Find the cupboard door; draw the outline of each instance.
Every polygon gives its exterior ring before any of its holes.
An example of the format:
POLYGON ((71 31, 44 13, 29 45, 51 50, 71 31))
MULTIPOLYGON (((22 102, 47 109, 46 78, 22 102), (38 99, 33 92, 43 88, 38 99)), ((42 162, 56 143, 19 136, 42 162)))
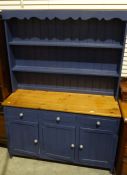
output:
POLYGON ((40 129, 40 134, 41 146, 40 148, 41 152, 41 156, 48 159, 53 159, 67 161, 72 161, 74 160, 75 144, 75 127, 71 126, 55 124, 48 122, 50 123, 47 123, 41 124, 40 129))
POLYGON ((9 142, 10 152, 19 153, 26 155, 37 155, 39 151, 38 142, 38 124, 37 122, 21 121, 23 122, 17 121, 11 121, 8 123, 9 131, 9 142))
POLYGON ((78 150, 79 158, 80 163, 82 163, 86 165, 103 167, 104 168, 111 168, 113 167, 115 155, 116 149, 117 136, 113 135, 109 132, 99 130, 87 129, 81 127, 80 130, 79 146, 78 150))

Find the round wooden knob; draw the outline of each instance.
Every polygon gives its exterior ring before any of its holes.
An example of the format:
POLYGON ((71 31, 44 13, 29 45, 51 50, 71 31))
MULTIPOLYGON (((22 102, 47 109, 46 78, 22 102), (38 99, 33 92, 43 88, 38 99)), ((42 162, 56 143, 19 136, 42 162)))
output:
POLYGON ((20 120, 21 119, 22 119, 24 115, 23 113, 19 113, 20 120))
POLYGON ((56 117, 56 121, 59 122, 60 122, 61 118, 60 120, 60 117, 56 117))
POLYGON ((96 123, 97 126, 100 126, 101 124, 100 120, 99 122, 98 120, 96 123))
POLYGON ((81 145, 78 147, 82 150, 84 147, 85 146, 81 145))
POLYGON ((72 149, 75 148, 75 144, 71 144, 71 146, 70 146, 72 149))
POLYGON ((34 144, 37 144, 38 142, 38 140, 36 138, 34 141, 34 144))

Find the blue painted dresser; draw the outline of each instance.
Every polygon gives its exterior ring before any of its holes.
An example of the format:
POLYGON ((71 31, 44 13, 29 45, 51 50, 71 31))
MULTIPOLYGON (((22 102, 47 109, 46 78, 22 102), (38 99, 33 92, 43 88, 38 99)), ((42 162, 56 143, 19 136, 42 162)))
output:
POLYGON ((10 155, 18 155, 35 157, 45 159, 78 164, 104 168, 108 169, 113 170, 115 160, 118 138, 120 122, 120 118, 121 116, 118 105, 114 98, 110 96, 93 95, 59 92, 42 91, 32 90, 24 90, 20 89, 10 95, 3 103, 6 122, 9 142, 9 149, 10 155))
POLYGON ((2 14, 4 20, 9 62, 12 87, 14 93, 3 103, 8 134, 9 144, 9 151, 11 155, 34 156, 40 158, 73 163, 91 166, 106 168, 113 170, 114 166, 118 137, 120 121, 120 113, 117 101, 119 90, 119 85, 124 47, 125 43, 127 11, 101 11, 67 10, 29 10, 13 11, 3 11, 2 14))

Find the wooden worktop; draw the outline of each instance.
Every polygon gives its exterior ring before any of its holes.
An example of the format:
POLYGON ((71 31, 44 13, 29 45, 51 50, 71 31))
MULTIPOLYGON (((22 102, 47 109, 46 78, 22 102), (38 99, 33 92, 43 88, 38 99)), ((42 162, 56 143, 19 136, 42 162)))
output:
POLYGON ((58 92, 46 91, 32 90, 28 90, 18 89, 7 98, 2 104, 4 106, 19 107, 26 108, 39 109, 50 110, 68 112, 84 114, 88 114, 97 115, 103 116, 116 117, 120 118, 121 116, 119 108, 118 103, 114 98, 113 96, 108 96, 96 95, 86 94, 72 93, 58 92))
POLYGON ((119 100, 120 109, 122 114, 122 116, 125 122, 127 122, 127 102, 122 102, 124 101, 119 100))

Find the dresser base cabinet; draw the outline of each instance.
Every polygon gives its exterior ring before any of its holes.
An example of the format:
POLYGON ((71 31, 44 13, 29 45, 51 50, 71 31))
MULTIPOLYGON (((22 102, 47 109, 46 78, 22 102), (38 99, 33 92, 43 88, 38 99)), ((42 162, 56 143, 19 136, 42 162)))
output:
POLYGON ((77 114, 64 112, 60 112, 44 110, 37 110, 21 108, 9 107, 4 107, 5 116, 8 135, 9 145, 9 151, 11 156, 14 155, 30 156, 49 160, 53 160, 61 162, 65 162, 96 167, 99 167, 108 169, 113 170, 117 144, 118 134, 120 119, 116 118, 97 116, 77 114))

